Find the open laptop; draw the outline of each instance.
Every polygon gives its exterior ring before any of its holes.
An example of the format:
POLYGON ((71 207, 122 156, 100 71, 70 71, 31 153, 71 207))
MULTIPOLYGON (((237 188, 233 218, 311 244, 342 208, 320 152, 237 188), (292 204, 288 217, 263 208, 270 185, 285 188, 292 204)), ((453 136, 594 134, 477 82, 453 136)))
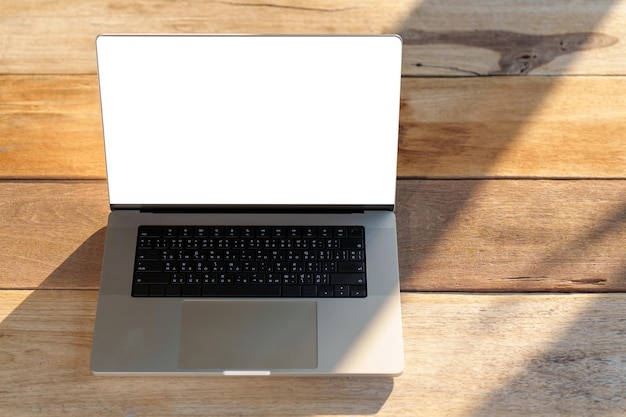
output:
POLYGON ((100 35, 96 41, 110 207, 91 360, 92 373, 99 375, 398 375, 404 370, 396 230, 395 203, 402 40, 397 36, 100 35))

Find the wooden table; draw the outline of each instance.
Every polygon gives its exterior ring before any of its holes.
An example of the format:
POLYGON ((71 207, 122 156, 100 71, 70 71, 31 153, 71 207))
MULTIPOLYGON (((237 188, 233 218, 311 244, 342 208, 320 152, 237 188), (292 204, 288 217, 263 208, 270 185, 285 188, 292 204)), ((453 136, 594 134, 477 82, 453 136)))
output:
POLYGON ((373 0, 169 1, 4 0, 0 12, 0 415, 125 415, 418 415, 422 416, 565 415, 617 416, 626 414, 626 79, 626 0, 597 0, 592 2, 439 0, 383 2, 373 0), (101 32, 402 33, 405 39, 401 113, 397 206, 406 362, 405 374, 397 378, 170 378, 92 377, 88 367, 108 204, 93 39, 101 32))

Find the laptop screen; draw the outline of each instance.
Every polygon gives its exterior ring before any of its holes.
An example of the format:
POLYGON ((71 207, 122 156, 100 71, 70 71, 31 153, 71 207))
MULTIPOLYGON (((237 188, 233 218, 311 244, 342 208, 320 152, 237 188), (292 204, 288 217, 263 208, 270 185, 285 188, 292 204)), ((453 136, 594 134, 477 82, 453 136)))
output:
POLYGON ((393 205, 395 198, 402 40, 395 36, 137 36, 106 35, 97 38, 98 65, 110 203, 114 205, 393 205))

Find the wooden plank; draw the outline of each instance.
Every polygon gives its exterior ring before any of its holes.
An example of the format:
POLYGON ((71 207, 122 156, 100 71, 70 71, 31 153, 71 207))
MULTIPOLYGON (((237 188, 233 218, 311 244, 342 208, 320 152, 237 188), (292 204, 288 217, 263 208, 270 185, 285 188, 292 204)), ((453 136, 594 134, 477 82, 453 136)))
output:
POLYGON ((495 180, 491 181, 399 181, 397 201, 398 233, 403 290, 466 291, 626 291, 626 260, 623 243, 626 239, 626 181, 551 181, 495 180))
POLYGON ((401 32, 407 40, 405 51, 405 74, 456 76, 481 75, 497 72, 501 73, 550 75, 559 74, 584 74, 621 75, 625 66, 626 0, 609 0, 562 2, 546 0, 530 0, 511 2, 486 2, 479 0, 452 0, 444 3, 431 0, 382 2, 375 0, 346 1, 332 0, 280 0, 269 2, 263 0, 198 2, 159 0, 112 1, 106 0, 91 1, 67 0, 52 2, 37 0, 4 0, 0 16, 1 34, 0 73, 95 73, 94 38, 102 32, 177 33, 378 33, 401 32))
POLYGON ((6 45, 0 57, 0 73, 96 73, 94 40, 99 33, 297 33, 307 34, 314 33, 383 33, 392 32, 396 25, 413 7, 412 0, 406 0, 383 4, 375 0, 344 1, 322 0, 282 0, 270 2, 256 0, 248 1, 216 1, 206 2, 136 0, 131 2, 118 0, 102 0, 92 1, 68 0, 52 3, 35 0, 27 1, 9 0, 0 13, 0 24, 4 29, 0 35, 0 45, 6 45))
MULTIPOLYGON (((540 77, 492 77, 476 79, 403 78, 398 175, 402 178, 560 177, 587 178, 626 178, 626 141, 622 140, 626 127, 626 95, 626 77, 568 77, 562 78, 540 77)), ((94 75, 48 76, 0 76, 0 178, 9 179, 37 178, 58 179, 105 178, 105 173, 97 79, 94 75)))
POLYGON ((624 178, 626 174, 626 143, 624 139, 626 106, 626 78, 620 77, 494 77, 475 79, 403 79, 398 172, 398 177, 455 178, 541 177, 548 178, 624 178))
MULTIPOLYGON (((626 240, 626 181, 534 181, 512 180, 456 181, 406 181, 398 181, 397 212, 401 284, 402 291, 528 291, 601 292, 626 290, 626 262, 622 243, 626 240)), ((0 288, 98 288, 106 221, 108 211, 105 181, 81 182, 39 182, 0 182, 0 248, 0 288)))
POLYGON ((626 33, 626 1, 616 0, 557 2, 546 0, 501 1, 459 0, 440 2, 433 0, 423 0, 401 25, 400 32, 405 40, 404 59, 404 75, 475 76, 492 74, 523 75, 624 75, 624 40, 626 33))
POLYGON ((107 218, 109 211, 106 183, 102 181, 86 182, 0 182, 0 248, 0 288, 98 288, 107 218))
POLYGON ((397 378, 275 378, 93 377, 88 370, 97 291, 0 291, 0 357, 4 358, 1 370, 0 415, 93 416, 126 415, 376 415, 464 416, 523 415, 544 416, 563 415, 621 415, 626 397, 626 374, 623 370, 623 348, 626 342, 626 295, 499 295, 402 294, 406 364, 404 374, 397 378))
POLYGON ((0 169, 0 178, 105 178, 104 155, 97 78, 93 76, 0 76, 0 169))

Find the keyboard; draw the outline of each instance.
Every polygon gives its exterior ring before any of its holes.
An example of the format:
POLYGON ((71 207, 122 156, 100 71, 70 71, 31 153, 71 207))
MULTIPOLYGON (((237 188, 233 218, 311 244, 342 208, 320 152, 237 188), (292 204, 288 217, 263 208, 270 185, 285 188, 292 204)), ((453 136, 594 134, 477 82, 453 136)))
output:
POLYGON ((363 226, 286 226, 282 227, 272 226, 139 226, 138 231, 132 289, 132 297, 367 297, 365 246, 365 232, 363 226))

